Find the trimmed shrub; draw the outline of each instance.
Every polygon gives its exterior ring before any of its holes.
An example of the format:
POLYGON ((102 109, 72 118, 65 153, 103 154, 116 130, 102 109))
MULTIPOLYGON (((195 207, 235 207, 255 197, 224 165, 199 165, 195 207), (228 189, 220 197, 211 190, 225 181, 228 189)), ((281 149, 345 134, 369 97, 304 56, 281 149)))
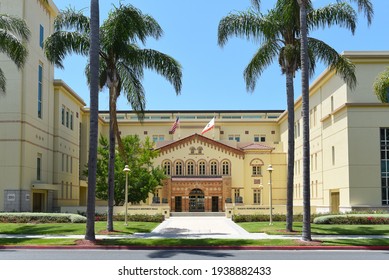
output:
POLYGON ((77 214, 61 213, 0 213, 0 222, 5 223, 86 223, 86 218, 82 216, 77 214))
MULTIPOLYGON (((264 222, 269 221, 269 215, 267 214, 259 214, 255 215, 234 215, 231 219, 235 222, 264 222)), ((284 214, 273 214, 272 219, 277 222, 286 222, 286 215, 284 214)), ((296 222, 302 222, 303 220, 303 214, 293 215, 293 221, 296 222)), ((311 222, 313 222, 314 218, 324 214, 311 214, 311 222)))
MULTIPOLYGON (((127 218, 128 221, 143 222, 158 222, 160 223, 164 221, 164 215, 160 214, 152 215, 141 214, 138 214, 134 215, 128 215, 127 218)), ((106 213, 102 214, 96 213, 95 217, 95 221, 107 221, 107 215, 106 213)), ((113 220, 116 221, 122 221, 126 220, 124 214, 115 214, 117 215, 113 215, 113 220)), ((77 212, 81 215, 86 216, 86 213, 82 212, 77 212)))
POLYGON ((318 217, 314 219, 314 223, 317 224, 342 224, 355 225, 370 224, 374 225, 381 224, 389 224, 389 214, 349 214, 343 215, 345 214, 341 215, 330 215, 318 217))

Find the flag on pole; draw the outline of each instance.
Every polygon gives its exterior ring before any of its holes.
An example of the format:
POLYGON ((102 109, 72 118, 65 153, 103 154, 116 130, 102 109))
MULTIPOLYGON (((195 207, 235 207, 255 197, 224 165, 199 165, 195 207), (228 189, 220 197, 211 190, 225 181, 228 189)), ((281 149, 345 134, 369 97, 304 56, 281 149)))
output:
POLYGON ((215 117, 213 117, 209 123, 205 126, 201 133, 202 134, 203 134, 212 129, 213 127, 214 129, 215 121, 215 117))
POLYGON ((175 122, 173 124, 170 130, 169 131, 170 134, 174 134, 176 130, 179 125, 179 117, 177 117, 175 122))

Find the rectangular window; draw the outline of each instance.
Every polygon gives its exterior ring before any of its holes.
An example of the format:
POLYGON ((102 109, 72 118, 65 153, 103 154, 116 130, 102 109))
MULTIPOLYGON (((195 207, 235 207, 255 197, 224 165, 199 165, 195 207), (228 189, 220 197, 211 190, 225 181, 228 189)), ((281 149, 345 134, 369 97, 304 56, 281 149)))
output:
POLYGON ((240 142, 240 135, 229 135, 228 138, 228 140, 232 141, 236 140, 234 141, 240 142))
POLYGON ((65 125, 65 108, 66 107, 62 106, 61 111, 61 124, 64 125, 65 125))
POLYGON ((73 130, 73 112, 71 112, 70 115, 70 129, 73 130))
POLYGON ((252 166, 252 176, 261 176, 262 174, 261 170, 261 166, 252 166))
POLYGON ((253 200, 254 204, 261 204, 261 190, 255 189, 253 192, 253 200))
POLYGON ((154 135, 152 136, 153 142, 160 142, 165 140, 164 137, 164 135, 154 135))
POLYGON ((63 173, 64 172, 65 162, 65 154, 62 154, 62 164, 61 162, 62 167, 61 169, 63 173))
POLYGON ((69 156, 66 156, 66 172, 69 172, 69 156))
POLYGON ((37 181, 39 181, 41 180, 41 175, 42 155, 40 154, 38 154, 37 159, 37 177, 36 175, 37 181))
POLYGON ((69 127, 69 121, 70 113, 68 109, 66 111, 66 127, 69 127))
POLYGON ((381 177, 382 197, 382 205, 389 205, 389 128, 381 128, 380 131, 380 135, 381 157, 381 177))
POLYGON ((336 161, 335 156, 336 156, 335 152, 335 148, 336 147, 332 146, 332 165, 335 165, 335 159, 336 161))
POLYGON ((44 28, 41 24, 40 27, 39 44, 42 49, 44 45, 44 28))
POLYGON ((254 142, 260 142, 260 136, 258 135, 254 135, 254 142))
POLYGON ((73 161, 71 156, 70 158, 70 172, 72 175, 73 171, 73 161))
POLYGON ((38 117, 41 118, 42 118, 42 106, 43 82, 43 66, 41 63, 38 67, 38 117))

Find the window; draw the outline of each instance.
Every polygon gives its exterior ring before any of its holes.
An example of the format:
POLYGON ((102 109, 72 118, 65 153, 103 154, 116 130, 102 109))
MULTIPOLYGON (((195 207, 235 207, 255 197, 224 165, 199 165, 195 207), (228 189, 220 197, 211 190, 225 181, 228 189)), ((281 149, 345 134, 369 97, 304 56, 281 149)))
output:
POLYGON ((38 154, 37 159, 37 172, 36 176, 38 182, 39 181, 41 180, 41 175, 42 159, 42 155, 40 154, 38 154))
POLYGON ((189 176, 193 176, 194 174, 194 163, 195 162, 191 161, 187 163, 187 173, 185 173, 189 176))
POLYGON ((67 108, 66 113, 66 127, 69 127, 69 111, 67 108))
POLYGON ((240 199, 238 199, 240 196, 240 189, 234 189, 234 201, 236 202, 240 199))
POLYGON ((73 171, 73 161, 71 156, 70 158, 70 172, 72 175, 73 171))
POLYGON ((261 190, 257 189, 254 189, 253 192, 253 203, 256 204, 261 204, 261 190))
POLYGON ((70 129, 73 130, 73 112, 71 112, 70 115, 70 129))
POLYGON ((154 135, 152 136, 153 142, 159 142, 164 141, 164 135, 154 135))
POLYGON ((262 166, 252 166, 252 176, 262 176, 262 166))
POLYGON ((222 164, 222 174, 223 176, 227 176, 230 175, 229 164, 229 162, 227 161, 223 161, 222 164))
POLYGON ((210 175, 214 175, 212 176, 218 175, 217 168, 218 166, 216 161, 212 161, 210 164, 210 175))
POLYGON ((240 142, 240 135, 229 135, 228 138, 228 140, 232 141, 236 140, 234 141, 240 142))
POLYGON ((264 135, 254 135, 254 142, 266 142, 266 136, 264 135))
POLYGON ((200 161, 202 162, 199 162, 199 166, 198 171, 199 169, 199 175, 206 175, 206 165, 204 161, 200 161))
POLYGON ((382 205, 389 205, 389 128, 381 128, 380 130, 380 134, 381 156, 381 177, 382 197, 382 205))
POLYGON ((183 167, 182 162, 177 162, 175 168, 175 175, 178 176, 182 176, 183 174, 183 167))
POLYGON ((41 64, 39 64, 38 69, 38 118, 42 118, 42 103, 43 79, 43 65, 41 64))
POLYGON ((65 106, 62 106, 61 111, 61 124, 64 125, 65 125, 65 106))
POLYGON ((39 44, 42 49, 43 49, 44 43, 44 28, 41 24, 40 27, 39 44))
POLYGON ((69 172, 69 156, 66 156, 66 172, 69 172))
POLYGON ((331 105, 331 112, 335 111, 334 110, 334 98, 332 95, 330 101, 331 102, 330 107, 331 105))
POLYGON ((336 147, 332 146, 332 165, 335 165, 335 160, 336 160, 335 156, 336 156, 335 152, 335 148, 336 147))
POLYGON ((63 173, 64 172, 65 160, 65 154, 62 154, 62 164, 61 162, 62 167, 61 169, 63 173))
POLYGON ((171 163, 169 161, 165 161, 163 165, 164 170, 164 174, 167 176, 170 176, 171 174, 171 163))

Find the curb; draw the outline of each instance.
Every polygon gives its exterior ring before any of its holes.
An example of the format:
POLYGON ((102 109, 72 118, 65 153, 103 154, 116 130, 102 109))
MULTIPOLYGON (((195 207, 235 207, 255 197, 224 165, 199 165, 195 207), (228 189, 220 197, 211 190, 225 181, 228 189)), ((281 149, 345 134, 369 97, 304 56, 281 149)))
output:
POLYGON ((5 245, 0 246, 0 250, 20 249, 27 250, 74 250, 78 249, 83 250, 279 250, 283 251, 290 250, 356 250, 389 251, 389 246, 308 246, 310 245, 304 246, 161 246, 125 246, 117 245, 119 246, 91 245, 79 245, 51 246, 37 245, 25 246, 5 245))

